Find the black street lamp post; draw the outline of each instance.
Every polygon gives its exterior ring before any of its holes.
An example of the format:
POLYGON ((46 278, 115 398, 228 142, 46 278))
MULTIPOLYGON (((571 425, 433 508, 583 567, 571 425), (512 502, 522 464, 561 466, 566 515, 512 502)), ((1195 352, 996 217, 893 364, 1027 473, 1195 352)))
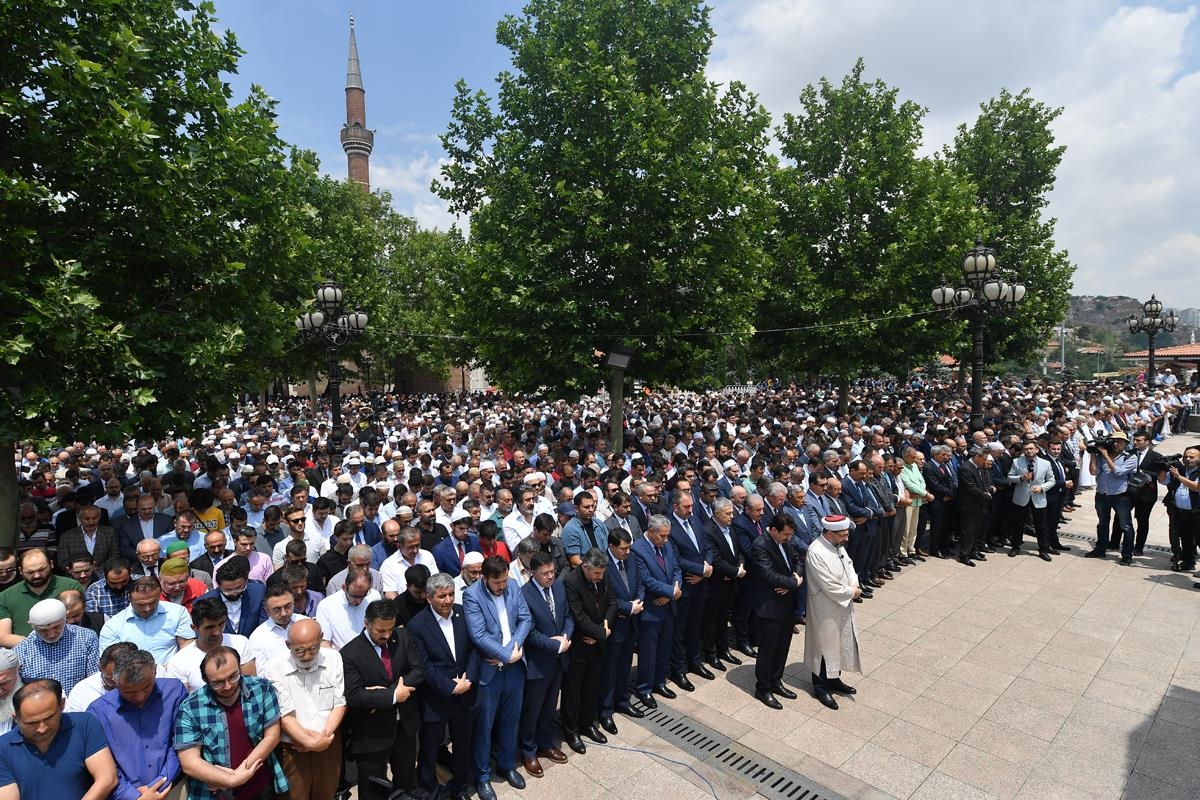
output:
POLYGON ((1148 335, 1148 367, 1146 377, 1146 386, 1152 385, 1155 378, 1155 340, 1158 333, 1163 332, 1173 332, 1178 322, 1178 316, 1171 310, 1166 316, 1162 316, 1163 306, 1153 293, 1151 298, 1143 304, 1142 308, 1144 313, 1140 318, 1132 314, 1127 321, 1131 334, 1144 333, 1148 335))
POLYGON ((329 387, 332 419, 331 424, 330 439, 334 449, 340 448, 346 430, 342 424, 340 391, 341 371, 338 353, 340 346, 360 338, 368 322, 367 315, 359 310, 344 314, 342 286, 330 278, 316 288, 315 296, 318 310, 306 313, 296 319, 295 324, 300 337, 307 342, 324 342, 329 360, 329 387))
POLYGON ((1005 280, 997 266, 993 250, 983 246, 982 238, 977 238, 974 247, 965 254, 962 264, 964 284, 954 289, 947 285, 944 276, 940 285, 932 291, 932 300, 937 309, 946 311, 967 321, 972 335, 970 431, 975 432, 983 429, 982 388, 984 361, 984 328, 987 317, 1011 314, 1022 301, 1026 293, 1026 286, 1019 281, 1009 282, 1005 280))

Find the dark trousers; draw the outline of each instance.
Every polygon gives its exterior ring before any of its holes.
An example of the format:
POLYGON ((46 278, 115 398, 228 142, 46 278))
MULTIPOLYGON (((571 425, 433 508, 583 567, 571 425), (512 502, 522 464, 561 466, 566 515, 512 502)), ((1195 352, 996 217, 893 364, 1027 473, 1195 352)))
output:
POLYGON ((644 619, 639 622, 637 642, 638 663, 637 674, 637 691, 641 694, 649 694, 652 689, 665 684, 667 672, 670 666, 675 620, 669 616, 662 621, 649 621, 644 619))
POLYGON ((473 723, 473 712, 465 707, 444 721, 423 723, 419 735, 418 766, 417 777, 419 787, 432 794, 437 789, 438 783, 436 771, 438 754, 448 725, 450 736, 453 774, 447 785, 451 795, 464 791, 471 786, 471 742, 473 723))
POLYGON ((861 583, 869 577, 868 560, 870 555, 872 541, 875 537, 873 521, 868 520, 856 525, 852 528, 845 548, 850 558, 861 583))
MULTIPOLYGON (((672 672, 685 673, 689 666, 700 663, 700 647, 701 631, 706 591, 693 587, 692 593, 682 595, 676 603, 676 619, 674 631, 674 643, 671 659, 672 672)), ((695 586, 704 586, 702 582, 695 586)))
POLYGON ((493 729, 495 729, 496 759, 498 769, 511 770, 515 765, 519 721, 521 716, 525 676, 525 666, 519 662, 515 664, 508 664, 494 674, 488 684, 479 686, 477 692, 475 725, 472 736, 472 765, 475 780, 489 780, 491 772, 491 754, 493 739, 493 729))
POLYGON ((724 576, 713 576, 706 599, 702 623, 701 651, 704 658, 714 658, 728 649, 727 633, 730 610, 734 600, 736 585, 733 579, 725 580, 724 576))
POLYGON ((890 526, 885 520, 885 528, 888 532, 887 547, 885 553, 885 560, 890 561, 901 557, 901 545, 906 524, 908 510, 897 506, 895 515, 890 518, 890 526))
POLYGON ((570 663, 563 684, 561 711, 561 721, 564 732, 575 733, 594 725, 597 719, 604 659, 604 648, 599 644, 586 644, 578 634, 570 647, 570 663))
POLYGON ((987 522, 987 511, 979 508, 959 508, 959 523, 960 535, 955 554, 957 559, 962 560, 969 559, 979 548, 980 531, 986 530, 987 522))
POLYGON ((1144 547, 1148 536, 1150 517, 1157 498, 1156 484, 1151 481, 1133 500, 1132 514, 1135 522, 1135 549, 1140 550, 1144 547))
POLYGON ((871 520, 868 524, 874 526, 873 534, 869 526, 868 532, 867 569, 869 575, 875 575, 881 572, 883 559, 882 557, 887 529, 885 526, 890 525, 891 518, 882 517, 871 520))
POLYGON ((840 680, 840 673, 832 679, 828 678, 825 659, 822 657, 820 665, 820 669, 819 673, 812 673, 812 684, 814 689, 818 689, 827 688, 831 680, 840 680))
MULTIPOLYGON (((524 759, 533 758, 539 749, 551 749, 557 747, 558 743, 554 727, 554 721, 563 680, 563 672, 559 670, 552 676, 526 680, 525 684, 519 728, 519 745, 524 759)), ((572 650, 577 645, 573 641, 572 650)))
POLYGON ((1052 545, 1058 543, 1058 530, 1062 523, 1062 510, 1066 501, 1066 494, 1065 490, 1051 492, 1047 494, 1046 524, 1052 545))
POLYGON ((931 553, 930 536, 929 532, 931 516, 931 504, 925 503, 919 507, 916 535, 916 549, 931 553))
POLYGON ((1044 553, 1049 552, 1052 543, 1047 530, 1047 507, 1036 507, 1032 500, 1025 506, 1015 506, 1015 515, 1013 521, 1010 547, 1019 548, 1023 543, 1026 524, 1031 520, 1033 525, 1038 545, 1039 552, 1044 553))
POLYGON ((738 645, 752 644, 756 642, 756 630, 754 592, 747 587, 737 593, 734 602, 733 621, 734 637, 738 645))
POLYGON ((373 778, 386 779, 387 767, 391 767, 393 789, 410 789, 416 786, 416 755, 417 745, 416 738, 407 736, 403 730, 397 729, 393 749, 372 753, 360 753, 355 755, 358 769, 358 785, 359 797, 363 800, 387 800, 391 792, 379 787, 373 778))
POLYGON ((987 534, 989 542, 1005 541, 1011 539, 1010 529, 1012 524, 1012 518, 1015 512, 1015 507, 1012 502, 1013 493, 1012 486, 998 489, 992 500, 988 523, 987 534))
POLYGON ((1132 521, 1132 500, 1124 494, 1110 495, 1096 491, 1094 501, 1098 519, 1097 532, 1097 549, 1104 552, 1111 547, 1121 549, 1122 557, 1132 557, 1134 546, 1134 533, 1132 521), (1109 532, 1112 516, 1115 513, 1121 532, 1120 537, 1110 538, 1109 532))
POLYGON ((1167 507, 1169 522, 1169 532, 1170 544, 1174 558, 1184 567, 1190 570, 1195 568, 1196 560, 1196 550, 1197 544, 1200 539, 1200 513, 1179 509, 1172 505, 1167 507))
POLYGON ((756 692, 768 691, 781 682, 793 635, 794 625, 792 619, 770 619, 758 618, 758 633, 759 637, 758 654, 755 664, 756 692))
POLYGON ((931 532, 930 553, 936 554, 950 551, 950 507, 940 499, 930 505, 930 522, 931 532))
MULTIPOLYGON (((610 717, 616 707, 629 704, 630 691, 628 683, 636 641, 636 631, 627 626, 621 641, 615 641, 613 635, 607 640, 604 653, 600 695, 600 717, 610 717)), ((628 626, 627 622, 617 621, 617 628, 623 625, 628 626)))

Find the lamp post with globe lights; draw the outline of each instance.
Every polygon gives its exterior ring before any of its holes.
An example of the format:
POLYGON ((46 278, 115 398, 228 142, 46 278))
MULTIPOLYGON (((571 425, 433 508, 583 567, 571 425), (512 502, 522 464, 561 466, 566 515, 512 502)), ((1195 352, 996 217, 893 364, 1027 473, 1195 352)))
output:
POLYGON ((1146 375, 1146 385, 1151 385, 1155 378, 1155 340, 1158 333, 1163 332, 1173 332, 1178 322, 1178 316, 1171 310, 1166 316, 1162 315, 1163 305, 1152 292, 1151 299, 1142 304, 1143 316, 1130 315, 1127 322, 1131 334, 1145 333, 1148 337, 1148 367, 1146 375))
POLYGON ((1026 285, 1016 280, 1009 282, 999 270, 993 249, 983 246, 982 238, 977 238, 974 247, 965 254, 961 267, 964 283, 956 288, 949 287, 943 277, 941 285, 932 291, 932 299, 935 307, 967 321, 972 334, 971 383, 971 409, 969 426, 972 433, 983 429, 982 389, 984 358, 984 327, 987 318, 1004 316, 1016 310, 1026 294, 1026 285))
POLYGON ((367 325, 368 316, 360 310, 346 313, 343 304, 344 296, 342 286, 330 277, 316 288, 315 294, 317 310, 303 314, 295 320, 295 325, 299 335, 305 342, 320 342, 326 346, 329 362, 329 386, 331 410, 331 425, 330 440, 335 449, 340 448, 345 432, 342 424, 340 390, 341 370, 338 352, 342 346, 361 337, 367 325))

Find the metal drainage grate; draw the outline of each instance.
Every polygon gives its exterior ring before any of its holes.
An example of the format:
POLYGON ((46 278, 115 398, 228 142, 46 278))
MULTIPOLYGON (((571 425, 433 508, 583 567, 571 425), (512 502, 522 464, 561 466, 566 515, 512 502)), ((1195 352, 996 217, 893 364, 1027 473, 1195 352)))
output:
POLYGON ((769 800, 843 800, 840 796, 755 751, 700 723, 660 706, 656 711, 647 709, 644 718, 634 721, 715 770, 745 780, 754 786, 757 794, 769 800))
MULTIPOLYGON (((1060 532, 1060 538, 1067 538, 1072 540, 1089 542, 1094 545, 1097 540, 1095 536, 1076 533, 1060 532)), ((1160 545, 1146 544, 1143 550, 1169 554, 1173 553, 1169 547, 1160 545)))

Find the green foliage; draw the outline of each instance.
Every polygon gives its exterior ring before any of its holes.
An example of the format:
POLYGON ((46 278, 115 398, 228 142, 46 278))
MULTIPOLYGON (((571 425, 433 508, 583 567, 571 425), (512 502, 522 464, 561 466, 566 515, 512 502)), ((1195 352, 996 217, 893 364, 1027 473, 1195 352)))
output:
POLYGON ((705 78, 704 69, 713 38, 706 8, 690 0, 532 0, 521 15, 505 17, 498 27, 497 40, 512 52, 513 71, 501 73, 495 100, 460 83, 443 144, 450 158, 434 188, 457 212, 471 214, 471 238, 461 284, 461 333, 485 336, 474 351, 478 361, 506 389, 592 390, 606 377, 595 370, 592 351, 622 344, 636 350, 633 375, 644 381, 693 385, 723 371, 724 340, 707 333, 746 329, 762 289, 763 243, 769 209, 765 181, 768 116, 751 94, 736 81, 721 91, 705 78))
POLYGON ((975 184, 987 223, 982 231, 988 246, 994 247, 999 265, 1024 281, 1029 289, 1016 315, 989 321, 986 333, 989 359, 1030 363, 1040 356, 1048 331, 1066 316, 1074 267, 1065 250, 1056 249, 1054 238, 1055 219, 1042 217, 1066 146, 1055 145, 1050 125, 1061 113, 1032 98, 1027 89, 1014 96, 1004 89, 998 96, 981 105, 981 115, 971 127, 961 125, 952 147, 944 152, 949 161, 975 184))
POLYGON ((838 327, 758 336, 755 346, 758 358, 778 374, 812 373, 841 378, 885 372, 903 374, 950 344, 957 328, 940 315, 907 316, 931 311, 929 293, 949 267, 957 264, 977 220, 970 186, 940 159, 918 157, 924 110, 913 102, 898 102, 896 90, 879 81, 865 82, 861 59, 838 87, 823 79, 819 86, 808 86, 800 93, 801 112, 786 115, 778 133, 785 162, 772 174, 771 187, 778 215, 768 293, 759 311, 759 329, 842 324, 838 327))
POLYGON ((82 0, 5 3, 2 19, 6 43, 0 61, 0 245, 7 259, 0 297, 9 310, 0 326, 3 354, 0 382, 13 402, 0 404, 0 440, 78 436, 118 440, 126 435, 187 427, 223 406, 261 365, 261 353, 281 350, 286 295, 307 272, 288 258, 280 236, 288 205, 284 149, 276 135, 272 102, 258 87, 236 105, 220 75, 235 71, 240 53, 232 34, 217 32, 211 4, 164 0, 130 0, 121 4, 82 0))

